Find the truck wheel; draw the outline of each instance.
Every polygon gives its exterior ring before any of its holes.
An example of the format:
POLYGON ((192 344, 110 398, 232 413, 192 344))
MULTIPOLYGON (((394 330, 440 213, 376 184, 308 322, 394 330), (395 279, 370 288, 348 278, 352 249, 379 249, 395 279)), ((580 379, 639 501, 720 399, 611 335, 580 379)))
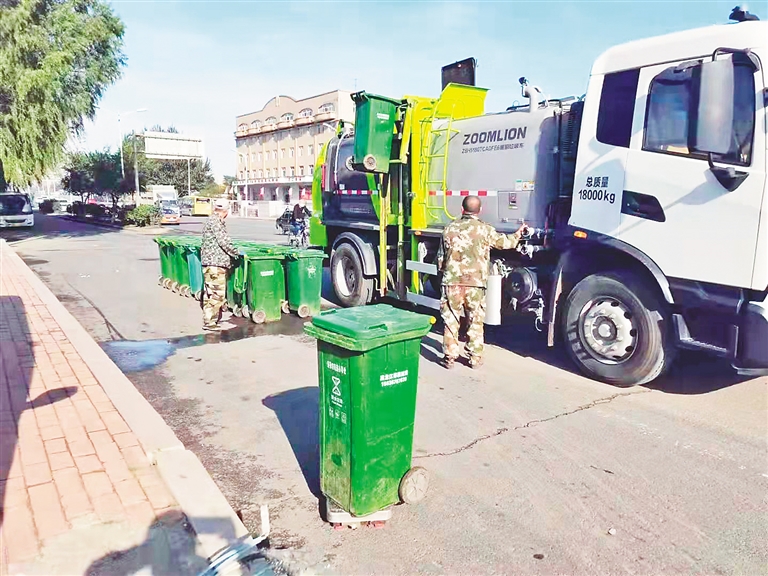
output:
POLYGON ((373 279, 365 278, 363 274, 363 266, 360 258, 354 247, 349 244, 345 243, 338 246, 334 251, 331 261, 331 276, 335 293, 342 305, 346 307, 360 306, 367 304, 372 300, 374 284, 373 279))
POLYGON ((590 275, 577 284, 568 297, 563 315, 563 331, 568 352, 573 361, 586 376, 617 386, 628 387, 647 383, 655 379, 669 367, 673 359, 674 351, 668 325, 666 307, 650 286, 631 271, 590 275))

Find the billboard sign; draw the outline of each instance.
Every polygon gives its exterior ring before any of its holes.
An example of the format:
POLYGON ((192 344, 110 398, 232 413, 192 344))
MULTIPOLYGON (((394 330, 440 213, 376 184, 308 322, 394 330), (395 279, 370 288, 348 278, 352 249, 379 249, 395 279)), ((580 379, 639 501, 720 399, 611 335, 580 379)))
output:
POLYGON ((145 154, 146 158, 171 160, 176 159, 182 160, 189 159, 197 159, 204 160, 204 151, 202 139, 189 137, 179 134, 160 132, 152 132, 146 131, 143 135, 145 142, 145 154))

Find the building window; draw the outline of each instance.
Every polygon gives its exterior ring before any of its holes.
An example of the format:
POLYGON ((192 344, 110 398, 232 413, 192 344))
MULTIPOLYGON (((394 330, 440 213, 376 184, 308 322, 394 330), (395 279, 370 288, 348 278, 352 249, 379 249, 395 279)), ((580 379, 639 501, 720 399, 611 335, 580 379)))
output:
POLYGON ((265 124, 269 125, 273 125, 277 123, 277 118, 273 116, 271 117, 270 117, 265 120, 265 124))
POLYGON ((247 125, 243 123, 238 126, 238 131, 243 131, 247 130, 247 125))
POLYGON ((257 129, 261 127, 261 121, 259 120, 255 120, 251 122, 251 128, 256 129, 257 129))
POLYGON ((303 165, 299 167, 299 175, 303 177, 305 175, 304 171, 304 167, 303 165))
POLYGON ((280 159, 284 159, 285 155, 285 149, 280 148, 280 159))
MULTIPOLYGON (((688 156, 705 159, 707 155, 690 150, 689 142, 696 131, 697 98, 699 78, 699 66, 691 66, 681 70, 677 67, 670 67, 655 77, 651 82, 647 103, 643 150, 688 156)), ((713 161, 746 166, 750 164, 754 131, 755 99, 754 68, 748 57, 737 53, 733 55, 734 93, 734 108, 732 112, 731 137, 731 148, 726 154, 713 154, 713 161)))
POLYGON ((294 167, 290 167, 290 175, 291 177, 295 177, 295 169, 294 167))
POLYGON ((299 146, 301 147, 298 147, 298 157, 302 157, 303 155, 303 146, 299 146))
POLYGON ((256 161, 256 153, 254 152, 252 153, 251 154, 251 161, 254 162, 256 161))
POLYGON ((240 172, 240 179, 243 180, 244 180, 244 172, 242 169, 240 172))
POLYGON ((308 167, 309 174, 307 175, 313 175, 314 171, 314 165, 310 164, 308 167))
POLYGON ((273 150, 272 153, 272 159, 275 160, 277 159, 277 150, 273 150))
POLYGON ((289 150, 289 158, 293 158, 294 156, 294 150, 295 149, 291 148, 289 150))
POLYGON ((286 113, 281 116, 281 121, 289 122, 294 120, 294 115, 291 113, 286 113))
POLYGON ((299 117, 303 118, 307 118, 313 116, 313 112, 311 108, 305 108, 299 112, 299 117))
POLYGON ((311 157, 312 157, 313 153, 313 145, 308 145, 307 150, 308 148, 308 156, 311 157))
POLYGON ((285 178, 286 176, 286 168, 282 168, 281 173, 282 173, 282 177, 285 178))
POLYGON ((260 169, 258 172, 258 176, 260 179, 263 178, 263 170, 260 169))
POLYGON ((333 112, 335 111, 335 107, 333 103, 325 103, 318 108, 318 112, 321 114, 326 113, 333 112))
POLYGON ((260 151, 257 155, 257 161, 260 162, 262 161, 262 154, 260 151))

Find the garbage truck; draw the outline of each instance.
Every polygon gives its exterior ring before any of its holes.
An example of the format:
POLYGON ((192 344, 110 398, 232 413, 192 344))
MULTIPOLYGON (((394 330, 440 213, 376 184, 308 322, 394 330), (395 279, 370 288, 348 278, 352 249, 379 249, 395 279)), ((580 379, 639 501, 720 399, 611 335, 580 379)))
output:
POLYGON ((487 323, 502 324, 516 315, 528 315, 549 346, 563 345, 576 366, 589 377, 623 387, 647 383, 667 371, 681 347, 725 356, 742 375, 766 374, 768 367, 768 199, 766 195, 766 76, 762 61, 768 62, 768 23, 737 7, 729 18, 735 22, 635 41, 608 49, 593 64, 584 96, 553 99, 521 77, 523 103, 494 114, 484 112, 486 90, 473 84, 475 60, 471 59, 443 67, 443 90, 438 98, 411 96, 393 99, 362 92, 351 95, 356 103, 355 126, 342 127, 324 148, 314 174, 310 242, 328 251, 333 289, 344 306, 360 306, 385 296, 438 309, 441 277, 437 259, 444 227, 459 217, 464 196, 482 196, 482 218, 502 232, 514 232, 525 222, 529 233, 515 250, 494 251, 486 299, 487 323))

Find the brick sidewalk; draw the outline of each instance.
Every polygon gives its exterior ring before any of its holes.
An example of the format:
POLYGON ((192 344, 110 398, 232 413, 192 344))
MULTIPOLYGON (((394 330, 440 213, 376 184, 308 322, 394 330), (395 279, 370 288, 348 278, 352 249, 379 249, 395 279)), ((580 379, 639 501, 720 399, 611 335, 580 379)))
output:
POLYGON ((0 573, 61 573, 84 572, 91 563, 110 552, 142 545, 159 517, 168 525, 183 519, 176 504, 133 433, 86 364, 20 269, 24 264, 17 258, 5 257, 0 262, 0 429, 0 573))

